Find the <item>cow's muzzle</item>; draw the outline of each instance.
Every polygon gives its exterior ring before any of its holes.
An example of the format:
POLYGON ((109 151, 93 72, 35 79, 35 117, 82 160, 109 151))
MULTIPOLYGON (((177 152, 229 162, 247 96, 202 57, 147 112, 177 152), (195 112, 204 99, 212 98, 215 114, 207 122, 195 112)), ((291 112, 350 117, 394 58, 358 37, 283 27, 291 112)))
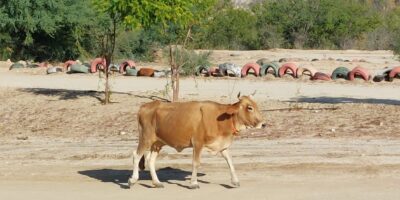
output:
POLYGON ((266 123, 262 123, 261 128, 263 129, 267 127, 267 124, 266 123))

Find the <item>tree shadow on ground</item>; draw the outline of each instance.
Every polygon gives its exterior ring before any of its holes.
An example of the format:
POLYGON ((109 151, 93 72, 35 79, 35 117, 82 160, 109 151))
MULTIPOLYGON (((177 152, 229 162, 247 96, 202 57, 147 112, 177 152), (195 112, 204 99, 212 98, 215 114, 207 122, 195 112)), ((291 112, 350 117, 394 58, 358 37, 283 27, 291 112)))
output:
POLYGON ((37 88, 24 88, 18 90, 22 92, 31 93, 37 95, 42 95, 46 96, 57 97, 61 100, 70 100, 77 99, 81 97, 92 97, 100 101, 100 102, 104 101, 102 99, 103 92, 99 92, 92 90, 75 90, 57 89, 37 88))
MULTIPOLYGON (((112 183, 117 184, 120 188, 125 189, 129 189, 129 185, 127 183, 132 174, 132 170, 105 169, 96 169, 92 170, 77 171, 79 174, 87 176, 98 180, 102 182, 112 183)), ((158 177, 161 182, 165 182, 169 184, 174 184, 188 189, 188 186, 179 183, 171 182, 174 181, 184 181, 188 179, 192 172, 179 169, 168 167, 157 170, 158 177)), ((140 171, 139 174, 140 180, 151 180, 150 172, 146 171, 140 171)), ((139 182, 139 184, 145 187, 151 188, 154 186, 147 185, 139 182)), ((203 176, 206 174, 198 173, 198 176, 203 176)), ((199 180, 199 182, 206 183, 210 183, 208 182, 199 180)))
POLYGON ((396 105, 400 105, 400 100, 388 99, 379 99, 369 98, 361 99, 357 98, 339 97, 300 97, 293 100, 287 101, 288 102, 310 103, 334 104, 347 103, 356 103, 375 104, 396 105))
MULTIPOLYGON (((77 99, 81 97, 91 97, 96 99, 100 102, 103 102, 104 94, 104 92, 102 92, 91 90, 75 90, 59 89, 37 88, 22 88, 24 89, 19 89, 18 91, 35 94, 36 95, 41 95, 54 97, 58 97, 59 100, 72 100, 77 99)), ((170 102, 169 100, 164 98, 153 95, 140 95, 134 94, 127 92, 111 92, 114 94, 122 94, 132 96, 139 98, 147 99, 152 100, 158 100, 166 102, 170 102)))

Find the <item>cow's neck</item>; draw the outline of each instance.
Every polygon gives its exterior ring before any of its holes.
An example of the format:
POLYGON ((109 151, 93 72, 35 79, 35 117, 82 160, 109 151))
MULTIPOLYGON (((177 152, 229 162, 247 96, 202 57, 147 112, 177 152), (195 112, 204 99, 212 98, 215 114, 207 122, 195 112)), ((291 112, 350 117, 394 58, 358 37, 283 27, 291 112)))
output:
POLYGON ((235 114, 233 115, 232 115, 231 119, 232 127, 232 131, 233 135, 238 135, 240 131, 241 130, 242 130, 244 126, 243 124, 238 117, 238 116, 239 115, 235 114))

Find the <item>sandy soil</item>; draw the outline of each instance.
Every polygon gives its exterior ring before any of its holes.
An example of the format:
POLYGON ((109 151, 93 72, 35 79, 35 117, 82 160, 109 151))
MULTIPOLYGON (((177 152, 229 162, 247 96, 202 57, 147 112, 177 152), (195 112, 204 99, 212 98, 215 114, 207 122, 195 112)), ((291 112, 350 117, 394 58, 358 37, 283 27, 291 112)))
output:
MULTIPOLYGON (((302 80, 264 78, 260 79, 250 77, 246 79, 188 78, 182 80, 182 100, 205 99, 228 103, 233 102, 238 91, 247 94, 257 90, 256 98, 268 122, 268 129, 261 131, 248 130, 240 134, 232 146, 232 155, 241 184, 240 188, 231 188, 228 169, 223 159, 204 152, 199 176, 201 189, 194 191, 187 189, 191 168, 191 153, 189 149, 179 153, 169 148, 164 148, 157 163, 159 177, 166 187, 162 189, 152 189, 148 171, 141 172, 142 182, 127 190, 126 182, 131 172, 131 154, 137 143, 137 124, 135 115, 140 104, 156 98, 169 98, 164 88, 168 81, 164 78, 138 78, 118 76, 113 77, 113 103, 105 106, 100 104, 102 83, 96 75, 69 75, 65 74, 45 75, 45 69, 30 69, 8 71, 8 63, 1 62, 0 67, 0 188, 0 199, 109 199, 113 198, 166 199, 220 199, 224 198, 245 199, 399 199, 400 169, 400 126, 397 122, 400 101, 399 80, 392 83, 336 82, 325 83, 302 80)), ((361 63, 373 71, 382 66, 399 64, 389 51, 366 52, 362 51, 307 51, 278 49, 271 51, 238 52, 226 51, 214 51, 213 58, 215 63, 230 61, 240 63, 268 56, 272 60, 284 57, 301 59, 304 64, 315 64, 318 69, 327 71, 338 64, 334 59, 365 59, 361 63), (314 57, 321 61, 310 62, 314 57)))

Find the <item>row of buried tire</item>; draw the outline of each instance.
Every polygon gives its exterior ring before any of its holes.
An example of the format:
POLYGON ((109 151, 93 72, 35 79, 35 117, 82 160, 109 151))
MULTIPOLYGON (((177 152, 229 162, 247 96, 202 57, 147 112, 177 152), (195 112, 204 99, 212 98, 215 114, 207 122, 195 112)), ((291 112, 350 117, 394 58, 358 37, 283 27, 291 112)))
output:
POLYGON ((342 78, 351 81, 358 77, 368 81, 372 79, 373 81, 378 82, 385 80, 388 81, 393 81, 394 78, 400 76, 400 67, 387 67, 376 72, 373 77, 368 70, 360 66, 355 67, 351 70, 345 67, 338 67, 330 74, 319 72, 314 67, 299 67, 294 63, 285 63, 280 65, 276 62, 264 62, 258 61, 255 63, 246 63, 243 67, 230 63, 224 63, 217 66, 219 67, 207 67, 201 66, 196 69, 196 75, 211 76, 226 76, 245 77, 252 71, 255 76, 266 76, 267 74, 271 74, 276 77, 282 77, 286 74, 289 74, 295 78, 299 78, 305 75, 310 76, 310 80, 321 80, 325 81, 334 80, 342 78))
MULTIPOLYGON (((123 62, 118 65, 114 64, 109 65, 108 70, 111 72, 118 72, 124 75, 129 76, 140 76, 157 77, 161 77, 166 76, 167 72, 165 71, 161 71, 150 68, 144 68, 136 69, 136 65, 134 61, 130 60, 128 60, 123 62)), ((92 61, 90 65, 86 64, 80 64, 76 61, 70 60, 65 62, 64 64, 64 68, 68 71, 72 72, 95 73, 99 70, 104 70, 104 69, 106 65, 105 59, 101 58, 97 58, 92 61)))
MULTIPOLYGON (((47 64, 26 64, 23 62, 18 62, 11 65, 9 69, 25 68, 47 67, 47 71, 47 74, 51 74, 65 71, 68 73, 95 73, 100 70, 104 71, 106 64, 105 59, 101 58, 97 58, 88 63, 80 63, 79 61, 69 60, 64 63, 62 67, 48 67, 47 64)), ((110 72, 118 72, 127 76, 147 76, 152 77, 150 76, 159 77, 165 76, 169 72, 164 71, 160 71, 150 68, 141 68, 137 70, 135 62, 131 60, 128 60, 123 62, 118 65, 114 64, 109 65, 108 70, 110 72)))
MULTIPOLYGON (((299 67, 294 63, 285 63, 280 66, 277 62, 266 62, 263 58, 254 63, 246 63, 243 67, 230 63, 224 63, 217 66, 219 67, 211 67, 199 66, 196 70, 196 75, 215 76, 225 76, 246 77, 252 70, 255 76, 264 76, 269 73, 277 77, 281 77, 286 74, 290 74, 295 78, 299 78, 304 75, 309 75, 311 80, 333 80, 341 78, 348 80, 354 80, 357 76, 367 81, 372 78, 376 83, 384 80, 391 81, 400 75, 400 67, 388 67, 381 70, 377 71, 373 77, 365 68, 358 66, 351 70, 345 67, 338 67, 330 74, 326 74, 318 71, 312 67, 299 67)), ((69 60, 64 63, 63 68, 57 67, 50 67, 46 70, 48 74, 65 71, 65 70, 70 73, 95 73, 99 70, 104 70, 106 63, 104 58, 95 58, 90 64, 86 63, 82 64, 77 61, 69 60)), ((149 76, 160 77, 165 76, 170 72, 166 71, 158 71, 151 68, 141 68, 137 71, 135 62, 131 60, 127 60, 118 65, 114 64, 111 64, 108 69, 109 71, 118 72, 127 76, 149 76)), ((10 69, 28 67, 47 67, 46 63, 24 65, 20 63, 15 63, 11 65, 10 69)))

